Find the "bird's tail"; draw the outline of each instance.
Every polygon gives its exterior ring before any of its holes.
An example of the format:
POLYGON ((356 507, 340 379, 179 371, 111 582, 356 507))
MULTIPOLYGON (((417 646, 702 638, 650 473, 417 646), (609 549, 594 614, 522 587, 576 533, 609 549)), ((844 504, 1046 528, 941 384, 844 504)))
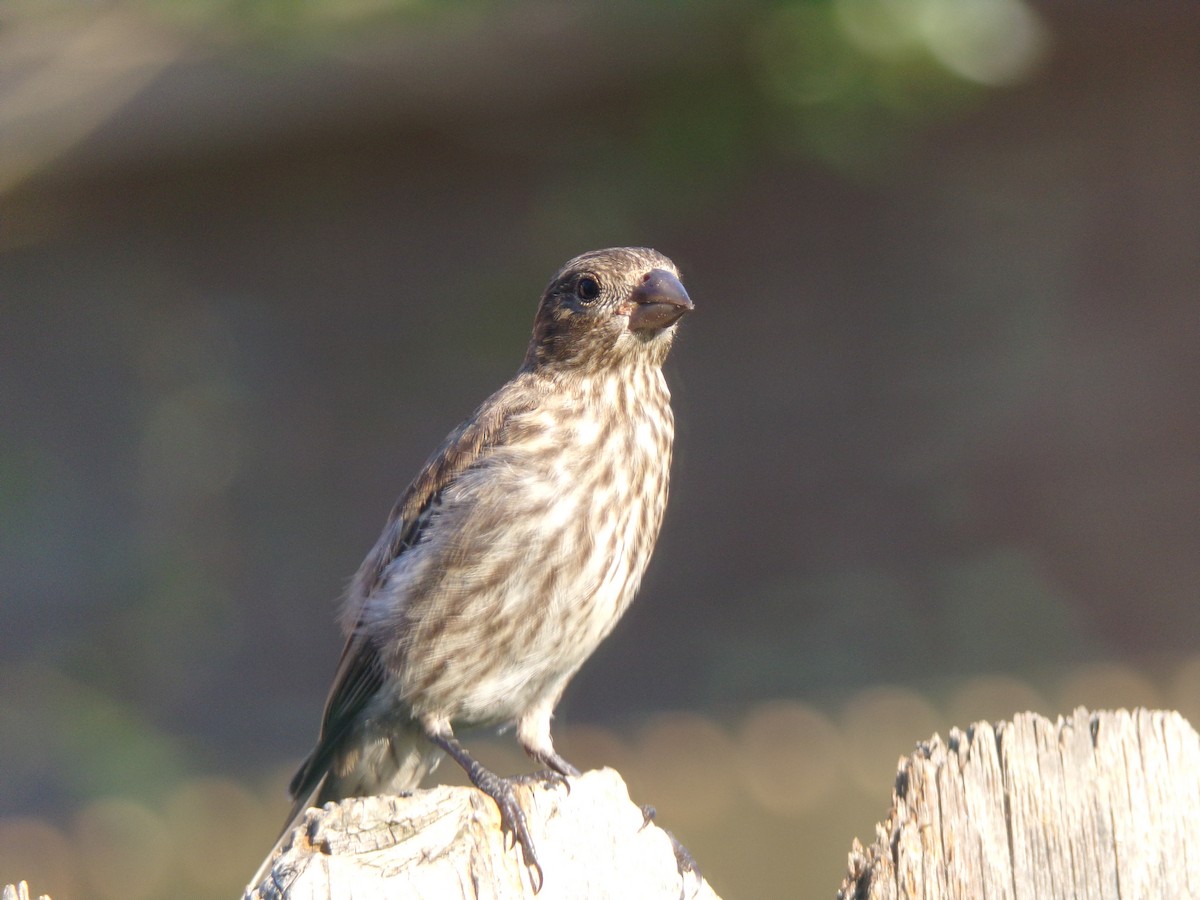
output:
POLYGON ((301 824, 308 809, 350 797, 393 794, 416 789, 424 778, 435 769, 444 754, 427 740, 414 723, 386 733, 364 728, 365 733, 333 751, 320 744, 300 767, 289 788, 295 802, 283 830, 245 890, 244 900, 274 900, 283 896, 283 887, 272 876, 272 868, 295 828, 301 824))

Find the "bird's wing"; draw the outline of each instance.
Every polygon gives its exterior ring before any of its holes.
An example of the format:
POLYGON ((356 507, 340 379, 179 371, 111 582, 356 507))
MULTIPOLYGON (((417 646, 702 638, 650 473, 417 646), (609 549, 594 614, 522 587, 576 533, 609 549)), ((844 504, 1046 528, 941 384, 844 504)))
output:
POLYGON ((388 668, 362 625, 363 600, 381 586, 385 571, 394 561, 418 543, 444 490, 459 476, 481 460, 496 443, 509 416, 530 409, 531 399, 515 400, 501 391, 447 437, 394 507, 378 543, 357 574, 350 593, 360 600, 347 610, 355 621, 340 659, 324 711, 318 743, 291 781, 288 792, 296 801, 312 793, 325 776, 363 710, 384 683, 388 668))

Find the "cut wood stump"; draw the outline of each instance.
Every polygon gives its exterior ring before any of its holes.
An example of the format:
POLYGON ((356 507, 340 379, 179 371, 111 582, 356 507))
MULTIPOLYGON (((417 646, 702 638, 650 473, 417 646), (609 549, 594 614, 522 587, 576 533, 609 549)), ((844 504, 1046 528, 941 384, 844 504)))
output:
POLYGON ((1200 898, 1200 737, 1178 713, 1144 710, 1090 713, 1081 707, 1068 717, 1053 721, 1029 712, 1009 722, 976 724, 964 732, 952 729, 946 742, 936 736, 900 764, 890 815, 876 829, 876 842, 864 850, 856 840, 850 855, 850 870, 838 894, 839 900, 1025 898, 1200 898))
MULTIPOLYGON (((30 900, 29 888, 27 882, 22 881, 15 884, 6 884, 0 891, 0 900, 30 900)), ((51 900, 47 895, 40 895, 36 900, 51 900)))
MULTIPOLYGON (((263 882, 249 886, 244 900, 310 900, 351 897, 362 900, 403 897, 459 898, 533 898, 535 884, 518 848, 506 846, 495 802, 473 787, 439 787, 399 797, 381 796, 346 800, 308 811, 303 822, 287 835, 263 882)), ((616 771, 605 769, 586 773, 563 784, 518 786, 518 800, 525 811, 545 879, 537 900, 569 898, 643 898, 719 900, 672 837, 653 823, 630 801, 626 786, 616 771)))

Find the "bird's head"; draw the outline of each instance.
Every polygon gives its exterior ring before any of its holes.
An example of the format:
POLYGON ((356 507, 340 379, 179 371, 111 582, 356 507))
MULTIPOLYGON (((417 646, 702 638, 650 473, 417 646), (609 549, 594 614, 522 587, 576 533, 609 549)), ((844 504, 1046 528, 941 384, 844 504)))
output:
POLYGON ((694 307, 670 259, 649 248, 613 248, 585 253, 567 262, 548 285, 535 318, 534 331, 525 363, 527 368, 545 367, 606 366, 633 359, 661 365, 673 339, 676 322, 694 307))

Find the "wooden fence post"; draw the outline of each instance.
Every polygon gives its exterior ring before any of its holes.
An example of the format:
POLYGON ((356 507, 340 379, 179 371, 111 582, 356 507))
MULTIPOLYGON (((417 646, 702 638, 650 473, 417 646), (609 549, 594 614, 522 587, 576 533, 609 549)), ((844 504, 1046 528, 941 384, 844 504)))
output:
POLYGON ((876 841, 865 851, 856 840, 850 856, 850 870, 838 894, 839 900, 1025 898, 1200 898, 1200 737, 1178 713, 1144 710, 1090 713, 1082 708, 1056 722, 1029 712, 997 725, 979 723, 964 732, 953 729, 945 743, 936 736, 900 764, 891 813, 876 828, 876 841))
MULTIPOLYGON (((250 887, 245 900, 314 900, 337 897, 371 900, 395 897, 478 898, 534 898, 534 885, 518 849, 505 845, 495 804, 478 790, 465 787, 436 787, 403 798, 377 797, 347 800, 308 812, 305 821, 293 831, 263 882, 250 887)), ((679 851, 669 834, 656 827, 629 798, 626 786, 615 770, 603 769, 570 779, 569 785, 524 785, 518 789, 545 876, 537 900, 564 898, 644 898, 648 900, 720 900, 679 851)))

